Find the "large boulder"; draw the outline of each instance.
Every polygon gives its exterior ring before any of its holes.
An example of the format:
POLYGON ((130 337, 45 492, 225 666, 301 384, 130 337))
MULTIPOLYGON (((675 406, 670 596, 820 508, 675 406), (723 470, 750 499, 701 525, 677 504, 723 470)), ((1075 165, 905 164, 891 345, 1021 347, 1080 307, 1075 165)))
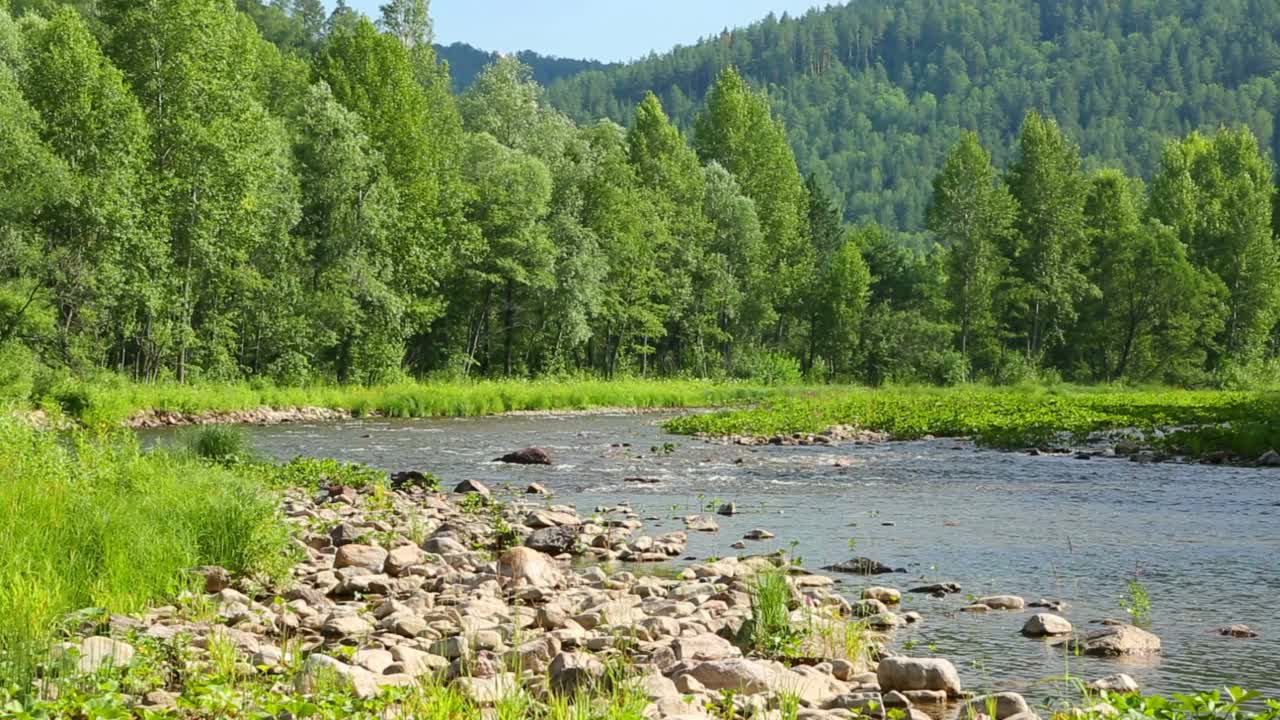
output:
POLYGON ((710 515, 691 515, 683 518, 684 525, 687 530, 697 532, 715 532, 719 530, 719 525, 710 515))
POLYGON ((888 657, 881 660, 877 668, 877 679, 882 691, 913 691, 924 690, 945 692, 950 697, 958 697, 962 690, 960 679, 956 669, 950 661, 939 658, 922 658, 888 657))
POLYGON ((454 492, 458 494, 478 494, 486 497, 490 497, 492 493, 488 486, 477 480, 464 480, 454 488, 454 492))
MULTIPOLYGON (((677 638, 672 644, 676 659, 684 661, 703 661, 720 660, 740 654, 738 650, 727 640, 717 635, 706 633, 698 636, 677 638)), ((669 618, 658 618, 657 621, 666 620, 673 623, 669 618)))
POLYGON ((549 684, 552 690, 560 694, 573 695, 579 691, 588 689, 605 674, 605 668, 602 662, 590 654, 562 652, 555 656, 548 667, 549 684))
POLYGON ((531 447, 509 453, 498 458, 494 461, 510 464, 525 465, 553 465, 552 460, 548 451, 542 448, 531 447))
POLYGON ((579 528, 575 526, 560 526, 540 529, 531 533, 525 542, 526 546, 539 552, 546 553, 553 556, 567 553, 576 554, 579 543, 579 528))
POLYGON ((823 567, 822 569, 833 572, 862 575, 875 575, 895 573, 897 570, 875 560, 863 557, 856 557, 846 561, 823 567))
POLYGON ((500 557, 497 566, 498 575, 510 580, 511 585, 518 587, 553 588, 559 586, 563 581, 562 573, 552 558, 529 547, 516 547, 508 550, 500 557))
POLYGON ((1074 647, 1084 655, 1098 657, 1143 656, 1161 653, 1161 641, 1156 635, 1131 625, 1115 625, 1093 632, 1081 641, 1076 642, 1074 647))
POLYGON ((339 548, 335 558, 334 565, 336 569, 351 567, 367 570, 372 573, 381 573, 389 553, 386 550, 376 546, 357 544, 346 544, 339 548))
POLYGON ((886 605, 895 605, 901 603, 901 592, 893 588, 878 586, 863 589, 861 596, 864 599, 876 600, 886 605))
POLYGON ((1071 634, 1073 630, 1072 624, 1060 616, 1048 613, 1038 613, 1030 618, 1024 625, 1022 629, 1022 634, 1031 637, 1045 637, 1071 634))
POLYGON ((1127 674, 1123 673, 1118 673, 1101 678, 1089 683, 1087 687, 1091 690, 1117 693, 1134 693, 1139 691, 1140 687, 1134 678, 1127 674))
POLYGON ((1011 692, 1001 692, 988 695, 979 696, 971 700, 961 709, 960 717, 966 718, 984 715, 992 720, 1003 720, 1026 713, 1031 713, 1030 707, 1024 698, 1019 694, 1011 692), (994 710, 994 716, 990 713, 994 710))
POLYGON ((135 648, 127 643, 103 636, 94 636, 81 641, 78 651, 77 668, 81 673, 93 673, 105 667, 122 668, 130 664, 136 653, 135 648))
POLYGON ((1008 595, 996 595, 982 598, 977 601, 978 604, 985 605, 991 609, 1002 610, 1018 610, 1026 608, 1026 600, 1018 596, 1008 595))
POLYGON ((708 690, 717 691, 727 690, 743 694, 756 694, 770 691, 773 674, 770 669, 758 662, 741 658, 730 658, 701 663, 691 668, 688 674, 708 690))

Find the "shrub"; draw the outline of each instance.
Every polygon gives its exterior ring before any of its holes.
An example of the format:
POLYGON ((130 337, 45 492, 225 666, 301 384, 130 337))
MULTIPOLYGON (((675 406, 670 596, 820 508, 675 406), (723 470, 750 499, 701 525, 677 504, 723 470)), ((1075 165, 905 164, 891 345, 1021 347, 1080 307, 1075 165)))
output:
POLYGON ((252 459, 252 450, 247 436, 241 428, 227 425, 210 425, 187 430, 183 434, 183 442, 187 450, 198 458, 229 465, 252 459))

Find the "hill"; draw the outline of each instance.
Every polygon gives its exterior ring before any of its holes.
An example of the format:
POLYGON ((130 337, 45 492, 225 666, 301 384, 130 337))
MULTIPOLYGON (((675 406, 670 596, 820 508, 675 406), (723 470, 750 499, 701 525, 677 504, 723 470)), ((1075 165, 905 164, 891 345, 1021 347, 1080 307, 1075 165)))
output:
MULTIPOLYGON (((592 60, 571 59, 545 55, 530 51, 520 51, 514 55, 522 63, 531 68, 533 79, 541 85, 546 86, 587 71, 609 72, 621 66, 617 64, 610 64, 592 60)), ((436 45, 437 56, 448 63, 456 92, 462 92, 469 88, 484 68, 499 59, 500 53, 485 51, 465 43, 456 42, 449 45, 436 45)))
POLYGON ((591 70, 556 82, 548 89, 552 103, 579 121, 605 116, 625 123, 648 90, 657 93, 680 127, 688 129, 722 67, 733 65, 770 94, 776 112, 785 122, 801 167, 844 195, 845 216, 910 231, 922 229, 932 181, 946 153, 966 130, 976 130, 999 164, 1008 162, 1025 114, 1033 108, 1057 119, 1082 150, 1087 168, 1113 166, 1149 178, 1167 141, 1196 129, 1245 124, 1273 151, 1280 143, 1276 126, 1280 97, 1280 3, 1251 0, 1125 0, 1121 3, 1084 0, 862 0, 797 17, 774 17, 671 52, 615 68, 591 70))

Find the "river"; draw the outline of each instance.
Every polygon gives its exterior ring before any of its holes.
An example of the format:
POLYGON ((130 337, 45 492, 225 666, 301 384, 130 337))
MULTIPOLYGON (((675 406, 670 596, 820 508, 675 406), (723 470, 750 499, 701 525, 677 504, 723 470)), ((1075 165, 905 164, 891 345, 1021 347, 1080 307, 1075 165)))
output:
MULTIPOLYGON (((728 546, 753 527, 776 532, 777 540, 751 543, 748 552, 793 551, 812 569, 861 554, 910 571, 907 575, 843 578, 851 597, 869 583, 907 588, 926 581, 958 581, 965 592, 942 599, 907 594, 903 608, 923 613, 924 624, 896 633, 895 648, 911 654, 946 656, 958 666, 968 688, 1013 690, 1044 698, 1062 687, 1044 681, 1067 674, 1086 679, 1127 671, 1149 692, 1187 692, 1238 684, 1280 698, 1280 470, 1141 464, 1112 459, 1081 460, 981 450, 964 441, 943 440, 861 446, 749 448, 707 443, 664 433, 660 415, 526 416, 439 420, 373 420, 249 428, 258 452, 283 461, 302 454, 358 462, 389 470, 419 469, 439 474, 449 486, 464 479, 479 479, 496 488, 539 482, 584 513, 625 500, 649 519, 644 532, 654 534, 683 528, 677 516, 698 512, 699 504, 734 501, 742 514, 719 518, 720 533, 691 533, 689 553, 700 558, 737 553, 728 546), (1083 631, 1102 618, 1125 618, 1121 602, 1135 574, 1151 595, 1151 630, 1162 638, 1164 655, 1156 660, 1124 661, 1076 657, 1018 633, 1029 612, 959 613, 968 595, 1017 594, 1030 600, 1056 597, 1069 605, 1062 614, 1083 631), (490 462, 496 456, 526 446, 545 447, 557 461, 554 467, 517 467, 490 462), (1249 641, 1219 637, 1216 627, 1244 622, 1262 635, 1249 641), (624 482, 638 476, 662 480, 653 486, 624 482)), ((172 431, 145 432, 147 442, 165 442, 172 431)))

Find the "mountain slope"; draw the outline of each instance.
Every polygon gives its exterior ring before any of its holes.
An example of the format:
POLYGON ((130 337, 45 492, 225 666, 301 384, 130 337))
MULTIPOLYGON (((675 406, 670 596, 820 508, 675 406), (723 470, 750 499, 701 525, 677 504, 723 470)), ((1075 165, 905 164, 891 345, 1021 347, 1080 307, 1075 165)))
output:
MULTIPOLYGON (((592 60, 571 59, 545 55, 530 51, 521 51, 515 55, 523 63, 532 69, 534 79, 540 84, 545 86, 587 71, 610 71, 620 66, 592 60)), ((484 51, 465 43, 456 42, 449 45, 436 45, 437 55, 449 64, 455 90, 460 92, 468 88, 484 68, 499 58, 499 53, 484 51)))
POLYGON ((721 67, 732 64, 771 94, 803 168, 844 193, 846 216, 911 231, 921 229, 932 180, 946 152, 965 130, 976 129, 1001 163, 1006 162, 1026 110, 1037 109, 1055 117, 1081 146, 1089 167, 1114 166, 1148 177, 1167 140, 1199 128, 1246 124, 1269 149, 1280 144, 1276 126, 1280 103, 1280 3, 1257 0, 969 0, 862 0, 793 18, 772 16, 757 24, 625 66, 585 72, 552 84, 548 95, 557 106, 581 121, 604 115, 627 123, 630 109, 652 89, 679 123, 687 128, 721 67))

